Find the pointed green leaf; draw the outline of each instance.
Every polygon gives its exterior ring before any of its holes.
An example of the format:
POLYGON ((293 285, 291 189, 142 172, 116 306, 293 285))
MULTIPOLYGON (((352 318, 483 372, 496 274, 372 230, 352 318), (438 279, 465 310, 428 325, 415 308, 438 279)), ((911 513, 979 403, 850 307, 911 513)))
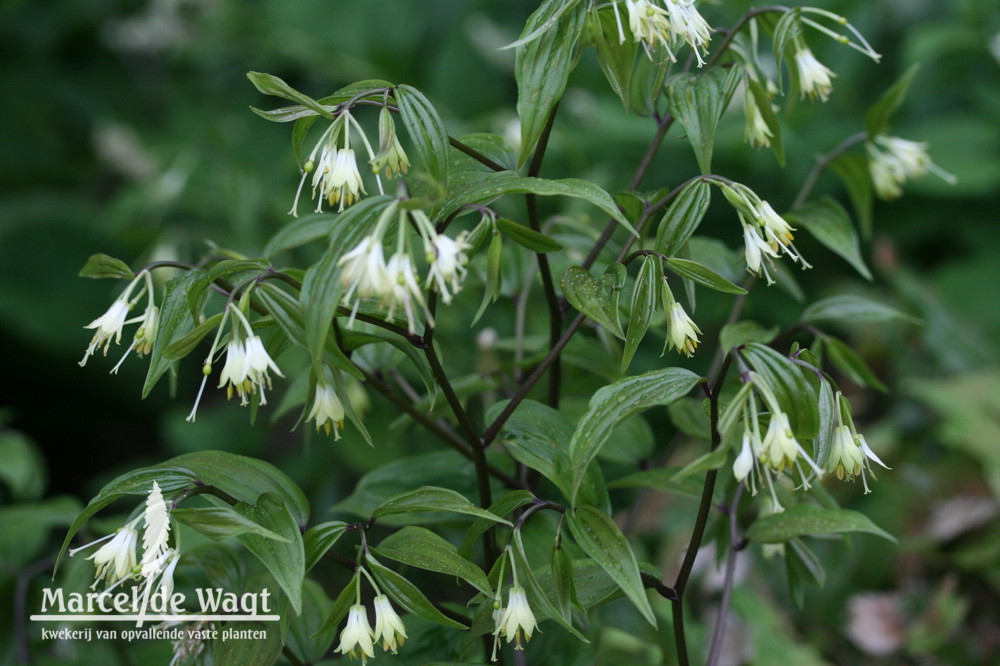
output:
MULTIPOLYGON (((142 391, 142 398, 146 398, 158 381, 174 362, 165 356, 166 349, 175 341, 187 335, 194 327, 191 311, 188 306, 187 295, 188 289, 204 275, 204 271, 200 269, 192 269, 186 273, 167 282, 160 308, 160 320, 158 330, 150 356, 149 366, 142 391)), ((199 311, 203 307, 205 295, 203 291, 199 302, 194 304, 199 311)))
POLYGON ((772 136, 770 140, 772 149, 780 166, 785 166, 785 160, 782 140, 781 125, 772 105, 771 99, 765 87, 755 78, 749 76, 745 79, 750 93, 753 97, 754 103, 772 136))
POLYGON ((781 543, 800 536, 834 534, 853 532, 870 533, 896 543, 896 539, 892 535, 878 527, 865 515, 855 511, 822 507, 812 503, 800 503, 780 513, 766 515, 755 521, 746 532, 746 537, 761 543, 781 543))
MULTIPOLYGON (((492 514, 502 517, 508 515, 515 510, 533 502, 536 498, 529 490, 514 490, 505 493, 497 499, 493 503, 488 509, 492 514)), ((469 528, 458 551, 463 557, 471 558, 474 546, 479 537, 488 530, 495 526, 494 521, 481 518, 477 518, 469 528)))
POLYGON ((79 270, 78 277, 98 279, 108 278, 117 279, 133 279, 135 275, 127 264, 123 261, 102 253, 90 255, 85 265, 79 270))
POLYGON ((331 112, 327 110, 316 100, 297 91, 281 79, 272 75, 260 72, 248 72, 247 77, 256 88, 263 94, 280 97, 300 104, 326 117, 332 117, 331 112))
POLYGON ((831 320, 836 320, 851 323, 876 323, 897 320, 919 325, 920 320, 874 300, 854 295, 840 295, 821 300, 812 304, 805 309, 802 316, 802 321, 813 322, 831 320))
POLYGON ((517 47, 515 65, 515 77, 518 89, 517 110, 521 125, 521 145, 518 164, 523 165, 532 153, 550 115, 564 93, 569 76, 576 63, 579 41, 584 27, 588 4, 579 0, 546 0, 528 19, 521 36, 525 39, 541 28, 545 28, 538 37, 517 47), (557 14, 558 18, 554 25, 547 26, 557 14))
POLYGON ((293 249, 320 239, 327 237, 339 217, 328 213, 312 214, 297 218, 283 226, 268 242, 261 254, 266 257, 271 257, 289 249, 293 249))
POLYGON ((214 331, 219 325, 223 317, 223 313, 218 313, 204 321, 187 334, 174 340, 164 351, 164 358, 172 360, 178 360, 183 358, 190 354, 207 334, 214 331))
POLYGON ((521 246, 538 253, 545 253, 563 249, 562 245, 545 235, 530 228, 505 218, 497 218, 497 225, 500 230, 521 246))
POLYGON ((881 382, 861 356, 839 339, 827 335, 824 339, 826 346, 828 357, 835 367, 852 381, 860 386, 867 385, 884 393, 888 391, 887 387, 881 382))
POLYGON ((493 592, 485 573, 476 564, 461 556, 455 546, 441 537, 423 527, 412 526, 405 527, 386 538, 378 545, 378 553, 382 556, 418 568, 461 578, 487 596, 491 596, 493 592))
POLYGON ((737 294, 746 294, 747 290, 733 283, 707 267, 695 261, 677 258, 667 258, 667 267, 680 276, 706 287, 726 293, 737 294))
POLYGON ((490 304, 496 301, 499 296, 502 285, 503 238, 498 229, 494 227, 487 255, 487 270, 483 298, 477 311, 470 325, 475 325, 490 304))
POLYGON ((570 458, 574 475, 573 491, 577 495, 588 466, 606 442, 615 426, 624 419, 655 405, 666 405, 687 394, 699 380, 698 376, 684 368, 667 368, 623 379, 599 389, 590 400, 588 410, 580 419, 570 445, 570 458))
POLYGON ((757 322, 748 320, 724 325, 719 335, 720 345, 724 351, 753 342, 768 344, 776 338, 779 332, 779 327, 775 326, 767 329, 757 322))
POLYGON ((448 160, 449 140, 444 124, 436 110, 421 92, 408 85, 399 85, 394 92, 399 108, 400 117, 415 148, 416 153, 429 172, 442 186, 446 186, 448 181, 448 160))
POLYGON ((692 146, 699 166, 703 174, 711 173, 711 164, 717 125, 739 82, 741 68, 712 68, 697 74, 679 74, 670 78, 666 84, 668 110, 684 128, 688 139, 692 146))
POLYGON ((804 204, 785 216, 791 224, 805 228, 823 245, 846 260, 866 279, 872 280, 872 276, 861 255, 857 234, 847 212, 840 203, 827 195, 817 200, 804 204))
POLYGON ((468 629, 465 625, 449 618, 439 611, 414 584, 400 574, 384 566, 369 554, 365 557, 368 567, 385 594, 405 610, 433 622, 457 629, 468 629))
POLYGON ((442 511, 470 515, 491 520, 498 523, 510 525, 510 522, 474 505, 462 495, 454 491, 445 488, 429 486, 423 486, 417 489, 399 494, 385 501, 373 512, 372 517, 376 518, 403 513, 442 511))
POLYGON ((630 315, 621 364, 622 373, 627 369, 639 344, 645 335, 653 314, 656 310, 660 288, 660 284, 663 280, 660 259, 654 255, 647 255, 644 259, 635 282, 630 311, 630 315))
POLYGON ((331 632, 335 631, 342 620, 348 615, 350 608, 356 601, 357 579, 361 574, 356 572, 351 578, 341 591, 334 602, 330 614, 326 619, 320 629, 311 636, 316 639, 326 632, 331 632))
POLYGON ((347 524, 342 521, 329 521, 314 526, 308 529, 303 536, 305 559, 305 568, 306 572, 312 569, 324 555, 339 539, 347 529, 347 524))
POLYGON ((870 238, 873 226, 873 186, 867 160, 864 156, 850 153, 846 153, 837 157, 830 166, 845 185, 859 223, 864 238, 870 238))
POLYGON ((560 611, 560 607, 554 603, 555 591, 553 586, 543 587, 533 567, 527 558, 520 529, 515 529, 512 534, 514 562, 517 568, 519 579, 527 594, 530 604, 536 608, 540 614, 553 620, 579 640, 589 644, 588 639, 572 625, 572 616, 564 616, 560 611))
POLYGON ((214 540, 222 540, 232 536, 244 534, 254 534, 269 539, 289 542, 287 538, 268 529, 242 514, 227 506, 218 506, 187 509, 178 508, 171 511, 171 516, 214 540))
POLYGON ((816 391, 803 375, 804 369, 794 363, 786 356, 760 343, 749 343, 740 350, 741 355, 763 378, 774 393, 781 406, 787 413, 791 425, 797 437, 807 439, 815 437, 819 429, 819 416, 816 391))
POLYGON ((567 522, 574 539, 584 552, 599 564, 623 591, 649 623, 655 627, 656 620, 646 595, 635 556, 627 540, 613 520, 601 510, 587 505, 580 505, 567 514, 567 522))
POLYGON ((626 110, 630 108, 630 91, 633 78, 632 74, 639 45, 632 37, 630 31, 626 31, 626 41, 620 42, 615 9, 609 6, 598 11, 596 3, 591 5, 588 24, 592 32, 592 39, 595 43, 598 62, 611 88, 621 100, 626 110))
POLYGON ((658 228, 655 249, 659 252, 668 256, 677 253, 694 233, 704 217, 711 200, 711 186, 699 178, 692 181, 681 190, 670 205, 663 217, 658 228))
POLYGON ((615 263, 608 267, 604 275, 596 279, 586 270, 578 266, 569 266, 560 278, 560 286, 566 298, 573 307, 594 321, 600 324, 617 337, 624 339, 625 335, 618 317, 618 301, 624 285, 626 270, 623 264, 615 263))
POLYGON ((910 86, 919 68, 919 64, 914 64, 903 73, 889 88, 885 90, 876 102, 868 111, 865 118, 865 128, 871 138, 884 133, 887 129, 890 118, 904 100, 910 86))
POLYGON ((235 511, 241 514, 251 521, 283 537, 281 541, 251 533, 243 534, 237 537, 247 550, 257 557, 271 573, 287 596, 296 613, 301 612, 302 598, 302 584, 305 574, 305 562, 302 535, 295 520, 290 513, 283 499, 276 494, 266 493, 260 496, 256 504, 239 503, 234 506, 235 511))

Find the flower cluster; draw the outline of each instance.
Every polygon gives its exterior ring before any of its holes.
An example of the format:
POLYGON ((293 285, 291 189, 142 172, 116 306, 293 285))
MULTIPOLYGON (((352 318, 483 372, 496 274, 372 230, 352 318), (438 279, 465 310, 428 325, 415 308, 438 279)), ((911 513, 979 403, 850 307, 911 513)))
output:
POLYGON ((748 374, 749 384, 743 393, 746 397, 730 408, 742 409, 743 430, 740 450, 733 464, 733 473, 738 481, 746 481, 753 494, 757 493, 759 483, 768 487, 774 505, 781 507, 773 487, 775 478, 787 469, 794 469, 799 473, 802 488, 809 488, 812 476, 821 476, 823 471, 801 445, 795 436, 787 414, 778 402, 772 390, 760 375, 750 370, 748 374), (767 406, 769 418, 766 432, 762 437, 760 423, 762 415, 758 410, 755 392, 759 394, 767 406), (803 461, 808 471, 802 468, 803 461))
POLYGON ((824 66, 813 54, 810 48, 802 46, 796 50, 795 57, 796 70, 799 78, 800 94, 803 98, 807 96, 812 100, 819 99, 825 103, 833 89, 832 80, 836 75, 833 71, 824 66))
POLYGON ((947 182, 954 183, 956 178, 933 164, 927 152, 927 144, 884 135, 879 135, 866 143, 869 169, 876 192, 880 198, 887 200, 895 199, 902 194, 902 185, 908 180, 921 177, 931 170, 947 182))
POLYGON ((173 574, 181 555, 177 549, 169 546, 170 523, 169 510, 157 482, 153 481, 151 489, 146 500, 144 512, 118 529, 115 533, 69 551, 70 556, 102 542, 107 542, 87 558, 96 564, 94 588, 103 580, 105 584, 104 595, 109 593, 127 580, 145 581, 142 612, 146 609, 150 599, 157 594, 167 600, 173 593, 173 574), (138 532, 136 526, 143 521, 143 557, 137 560, 138 532))
POLYGON ((357 602, 349 609, 347 622, 340 635, 340 642, 335 652, 348 655, 352 658, 361 658, 363 665, 370 658, 375 658, 375 645, 381 643, 383 650, 395 654, 407 637, 405 626, 386 595, 382 594, 377 585, 368 572, 361 569, 376 591, 373 603, 375 610, 375 629, 370 626, 367 609, 360 601, 360 578, 357 579, 357 602))
POLYGON ((383 105, 379 120, 379 152, 374 151, 363 130, 348 108, 340 110, 331 124, 323 133, 304 163, 301 179, 289 214, 297 216, 298 202, 308 177, 312 174, 311 182, 312 196, 317 201, 316 212, 321 212, 324 199, 329 207, 338 206, 337 211, 341 212, 367 193, 359 170, 355 153, 351 146, 352 129, 359 136, 368 156, 371 168, 381 193, 381 173, 391 178, 407 171, 409 167, 408 158, 398 139, 393 121, 387 106, 383 105))
POLYGON ((100 348, 105 356, 111 343, 120 344, 124 326, 131 324, 139 324, 133 338, 133 342, 111 372, 115 374, 133 349, 139 357, 150 354, 155 341, 159 326, 159 310, 156 305, 151 272, 142 269, 115 300, 106 312, 85 327, 96 330, 79 365, 84 367, 88 359, 100 348), (129 313, 144 295, 147 297, 147 305, 142 315, 128 320, 129 313), (132 297, 132 292, 141 282, 141 286, 136 296, 132 297))
POLYGON ((862 478, 865 494, 870 492, 867 480, 867 475, 875 476, 871 466, 872 461, 886 469, 890 469, 873 451, 862 434, 858 433, 851 417, 849 405, 843 395, 838 394, 840 409, 838 415, 838 425, 833 434, 829 457, 826 463, 826 470, 836 474, 837 478, 846 481, 853 481, 858 475, 862 478))
POLYGON ((811 268, 793 244, 795 230, 784 218, 777 214, 768 202, 759 198, 754 192, 744 185, 730 181, 721 184, 723 192, 738 214, 742 225, 745 248, 745 259, 748 271, 756 275, 764 275, 768 284, 773 284, 773 280, 768 269, 768 265, 783 254, 800 263, 804 269, 811 268))
MULTIPOLYGON (((650 0, 624 0, 627 13, 627 23, 633 38, 642 44, 649 58, 653 59, 653 52, 657 46, 662 46, 670 61, 677 61, 673 52, 672 43, 679 39, 691 46, 700 67, 705 64, 704 60, 711 37, 711 28, 695 7, 695 0, 663 0, 663 7, 659 6, 650 0)), ((617 2, 614 6, 618 28, 620 43, 626 39, 617 2)))
POLYGON ((406 211, 394 200, 383 211, 370 234, 340 258, 341 280, 345 288, 344 299, 355 314, 362 299, 374 299, 387 308, 390 320, 399 308, 405 313, 409 331, 415 333, 417 308, 426 309, 423 288, 435 288, 445 304, 450 304, 454 293, 459 291, 466 272, 465 265, 468 261, 467 251, 471 248, 463 231, 454 238, 438 233, 426 213, 418 209, 406 211), (421 286, 409 248, 408 233, 410 221, 422 239, 429 267, 428 276, 421 286), (394 221, 396 225, 396 249, 387 261, 382 244, 394 221))

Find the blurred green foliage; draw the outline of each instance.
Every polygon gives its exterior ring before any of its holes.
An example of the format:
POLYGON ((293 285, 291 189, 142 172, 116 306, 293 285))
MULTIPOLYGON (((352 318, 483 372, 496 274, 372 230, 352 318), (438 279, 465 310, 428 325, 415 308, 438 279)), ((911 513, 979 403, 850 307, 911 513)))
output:
MULTIPOLYGON (((22 572, 39 573, 48 529, 63 528, 79 506, 67 493, 86 499, 117 472, 193 450, 216 448, 269 458, 302 485, 318 507, 345 502, 360 474, 402 456, 437 451, 425 433, 381 418, 367 423, 378 446, 371 449, 352 431, 336 445, 294 426, 294 413, 268 428, 250 426, 246 413, 212 395, 193 426, 183 421, 199 381, 195 363, 181 369, 172 398, 164 382, 145 403, 138 399, 145 367, 132 363, 110 378, 102 359, 76 367, 89 336, 81 327, 105 309, 117 287, 75 277, 89 254, 103 251, 138 265, 160 258, 192 259, 213 240, 253 257, 284 223, 298 177, 285 128, 262 122, 247 107, 266 105, 245 78, 246 70, 270 71, 317 98, 353 80, 381 77, 418 86, 437 105, 452 134, 506 130, 514 117, 513 52, 497 49, 515 38, 534 1, 369 2, 180 0, 36 3, 12 0, 0 6, 0 74, 4 83, 0 139, 0 335, 5 354, 0 405, 9 406, 7 425, 28 435, 2 433, 3 531, 0 590, 14 597, 22 572)), ((913 61, 922 64, 915 84, 890 130, 895 135, 928 142, 935 162, 960 179, 953 187, 931 176, 908 185, 904 199, 876 205, 873 238, 863 248, 876 280, 869 284, 828 254, 819 270, 795 275, 811 299, 846 290, 886 299, 921 317, 924 325, 859 326, 841 331, 892 391, 887 397, 859 388, 851 397, 860 426, 891 466, 868 497, 853 487, 834 489, 838 500, 900 537, 899 548, 864 536, 819 551, 828 568, 825 589, 807 592, 803 615, 785 598, 738 589, 729 637, 735 660, 756 636, 756 664, 796 655, 794 663, 995 663, 1000 657, 1000 536, 998 464, 1000 312, 994 293, 1000 276, 1000 3, 996 0, 841 0, 816 3, 849 16, 884 57, 880 65, 813 37, 816 55, 837 71, 834 94, 827 105, 802 105, 784 122, 789 178, 775 175, 771 153, 740 151, 742 119, 733 114, 721 124, 714 170, 751 185, 777 205, 788 206, 814 158, 857 130, 860 113, 913 61), (886 592, 876 618, 899 633, 883 654, 848 629, 865 607, 857 594, 886 592)), ((622 187, 654 130, 650 119, 623 115, 590 52, 573 74, 542 175, 590 178, 612 191, 622 187)), ((602 610, 611 625, 595 642, 605 663, 660 663, 673 653, 663 639, 633 625, 618 601, 602 610)), ((636 534, 678 533, 690 524, 693 503, 659 497, 638 511, 636 534)), ((691 151, 675 128, 641 188, 673 186, 695 168, 691 151)), ((776 288, 749 300, 746 317, 788 324, 796 322, 802 307, 776 288)), ((600 383, 572 371, 573 354, 592 366, 594 340, 575 340, 568 350, 569 383, 585 397, 600 383)), ((728 209, 713 206, 703 231, 739 243, 728 209)), ((712 293, 698 298, 698 316, 721 327, 728 301, 712 293)), ((448 350, 448 364, 469 373, 492 360, 470 348, 448 350)), ((499 331, 498 351, 509 343, 513 308, 500 303, 485 319, 499 331)), ((712 586, 707 584, 690 643, 711 630, 712 586)), ((433 654, 442 635, 414 624, 414 655, 433 654)), ((2 662, 14 659, 18 631, 4 611, 2 662)), ((750 565, 774 583, 784 575, 751 547, 750 565)), ((682 540, 646 557, 669 568, 682 540)), ((643 346, 634 364, 657 367, 659 349, 643 346)), ((827 173, 817 190, 844 197, 837 180, 827 173)), ((86 653, 76 663, 111 663, 113 656, 86 653)), ((441 332, 458 331, 465 325, 442 316, 441 332)), ((808 239, 801 248, 808 257, 826 252, 808 239)), ((751 3, 725 2, 728 18, 751 3)), ((544 321, 528 321, 529 333, 544 334, 544 321)), ((447 474, 454 460, 426 467, 447 474)), ((389 409, 373 397, 372 411, 389 409)))

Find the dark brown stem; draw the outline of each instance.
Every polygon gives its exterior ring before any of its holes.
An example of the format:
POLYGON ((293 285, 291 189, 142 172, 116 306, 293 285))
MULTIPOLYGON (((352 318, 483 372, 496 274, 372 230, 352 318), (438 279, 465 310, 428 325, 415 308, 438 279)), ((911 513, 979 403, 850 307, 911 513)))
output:
MULTIPOLYGON (((672 613, 678 661, 681 666, 685 666, 689 663, 684 632, 683 595, 702 542, 712 504, 712 499, 718 472, 716 468, 707 473, 696 519, 680 570, 673 586, 676 596, 672 603, 672 613)), ((721 445, 721 434, 719 430, 719 395, 727 373, 731 357, 727 355, 718 375, 710 386, 703 384, 703 388, 707 394, 710 404, 710 424, 713 452, 721 445)))
MULTIPOLYGON (((549 314, 550 349, 554 348, 562 334, 562 309, 555 287, 547 255, 539 251, 536 255, 549 314)), ((527 175, 533 177, 538 175, 558 108, 557 103, 553 108, 537 144, 527 175)), ((561 362, 558 353, 552 361, 549 376, 548 405, 558 409, 561 389, 561 362)), ((537 195, 529 193, 525 195, 529 226, 535 231, 541 233, 541 226, 537 206, 537 195)))
POLYGON ((493 161, 459 140, 449 136, 449 141, 450 145, 496 172, 509 170, 501 165, 493 161))

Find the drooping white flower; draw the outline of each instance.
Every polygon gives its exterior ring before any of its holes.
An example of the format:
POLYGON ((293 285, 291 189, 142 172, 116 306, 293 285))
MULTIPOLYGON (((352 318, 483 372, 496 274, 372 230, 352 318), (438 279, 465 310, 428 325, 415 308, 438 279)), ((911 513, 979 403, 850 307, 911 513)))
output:
POLYGON ((338 265, 342 267, 340 278, 346 288, 345 301, 351 302, 353 295, 360 299, 386 295, 390 290, 390 283, 384 258, 382 241, 374 236, 365 236, 356 247, 344 254, 338 261, 338 265))
POLYGON ((738 481, 742 481, 747 478, 753 468, 755 459, 752 447, 752 437, 750 431, 745 429, 742 439, 741 449, 733 464, 733 470, 734 476, 738 481))
POLYGON ((463 231, 454 239, 442 234, 437 235, 428 249, 428 259, 430 266, 427 282, 427 286, 435 286, 445 304, 450 304, 452 300, 452 295, 461 289, 461 283, 467 272, 465 266, 468 261, 468 257, 466 253, 471 247, 465 240, 466 235, 463 231))
POLYGON ((336 439, 340 438, 339 432, 344 425, 345 410, 333 386, 323 380, 316 385, 314 401, 306 420, 314 420, 318 432, 321 428, 325 429, 327 435, 334 433, 336 439))
POLYGON ((127 295, 123 295, 116 299, 105 313, 84 327, 96 330, 83 358, 79 363, 81 367, 86 365, 87 360, 98 348, 103 346, 102 352, 106 355, 112 341, 116 344, 120 343, 122 331, 130 308, 127 295))
MULTIPOLYGON (((629 29, 634 39, 642 44, 648 55, 652 58, 652 50, 658 44, 663 46, 671 60, 676 60, 670 48, 670 35, 671 27, 667 11, 647 0, 624 0, 627 11, 629 29)), ((625 38, 624 32, 620 32, 620 41, 624 42, 625 38)))
POLYGON ((841 425, 835 429, 827 465, 827 471, 834 472, 839 480, 851 481, 862 472, 862 467, 864 460, 864 456, 847 425, 841 425))
POLYGON ((862 434, 858 433, 855 438, 855 440, 865 458, 863 464, 862 477, 866 495, 870 492, 864 472, 870 473, 874 479, 875 475, 871 467, 870 461, 874 461, 885 469, 890 469, 874 452, 870 447, 862 434))
POLYGON ((391 290, 387 298, 389 305, 388 317, 392 317, 397 307, 402 306, 406 314, 408 324, 408 328, 411 333, 415 332, 415 318, 414 303, 424 307, 424 300, 411 257, 405 252, 396 252, 389 260, 386 267, 386 273, 391 290))
POLYGON ((107 586, 114 585, 120 581, 133 575, 137 565, 136 549, 138 542, 138 534, 135 527, 141 518, 140 516, 120 528, 114 533, 95 541, 69 551, 70 556, 103 541, 108 541, 87 559, 93 561, 96 567, 95 578, 92 588, 96 586, 103 579, 107 586))
POLYGON ((902 185, 908 180, 919 178, 931 170, 947 182, 952 183, 956 181, 955 177, 936 166, 931 160, 927 152, 927 144, 890 136, 880 135, 866 144, 869 169, 876 192, 881 199, 889 200, 899 197, 902 193, 902 185))
POLYGON ((115 375, 133 349, 137 356, 141 357, 151 352, 157 336, 159 323, 159 308, 153 304, 152 297, 142 316, 125 322, 126 324, 135 323, 140 324, 134 335, 132 344, 110 372, 115 375))
POLYGON ((801 449, 792 431, 787 414, 783 412, 778 412, 771 415, 771 419, 766 433, 763 440, 763 453, 762 460, 777 471, 783 470, 786 466, 793 465, 801 449))
POLYGON ((672 31, 692 48, 700 67, 706 64, 702 57, 707 54, 707 48, 711 38, 711 27, 700 14, 695 6, 695 0, 665 0, 665 5, 670 17, 670 24, 672 31))
POLYGON ((794 238, 792 231, 796 230, 790 226, 786 220, 776 213, 767 201, 761 200, 754 208, 755 220, 759 224, 764 238, 768 241, 774 253, 783 252, 793 260, 801 263, 804 269, 811 267, 797 250, 792 242, 794 238))
POLYGON ((401 619, 392 607, 390 600, 383 593, 374 597, 374 604, 376 616, 374 633, 373 637, 375 642, 382 642, 383 649, 396 654, 398 647, 402 646, 407 636, 404 625, 401 619))
POLYGON ((260 405, 266 405, 265 386, 269 391, 272 385, 269 371, 272 371, 280 377, 284 377, 279 368, 267 352, 259 336, 251 335, 245 340, 245 363, 246 379, 250 384, 250 391, 258 390, 260 397, 260 405))
POLYGON ((522 650, 523 648, 521 641, 523 635, 525 641, 529 641, 537 626, 537 622, 528 602, 524 589, 516 584, 509 589, 507 606, 503 610, 494 633, 498 636, 506 637, 508 643, 515 641, 515 649, 522 650))
POLYGON ((743 223, 745 250, 745 258, 748 271, 759 276, 763 272, 768 284, 773 284, 773 280, 770 275, 767 266, 771 259, 780 257, 778 253, 772 248, 770 243, 764 240, 758 232, 758 226, 743 223))
POLYGON ((674 301, 669 313, 668 328, 668 345, 673 347, 677 352, 682 353, 690 357, 694 352, 699 342, 697 335, 702 333, 692 319, 688 316, 680 302, 674 301))
MULTIPOLYGON (((322 199, 326 199, 328 205, 332 206, 339 203, 339 213, 360 198, 360 194, 366 193, 357 165, 357 161, 354 151, 349 148, 341 148, 334 154, 332 150, 326 151, 314 174, 312 185, 314 193, 318 190, 322 199)), ((318 203, 317 212, 321 210, 318 203)))
POLYGON ((248 402, 248 396, 253 386, 248 381, 245 344, 234 334, 227 345, 225 363, 221 373, 218 388, 227 387, 227 397, 231 399, 234 389, 241 399, 241 404, 245 406, 248 402))
POLYGON ((343 654, 349 654, 351 658, 360 657, 364 665, 368 658, 374 658, 373 633, 370 625, 365 607, 359 603, 350 607, 347 623, 340 636, 340 643, 335 652, 343 654))
POLYGON ((832 79, 837 75, 817 60, 809 48, 805 47, 797 50, 795 54, 795 60, 800 82, 801 98, 806 96, 814 100, 818 97, 825 103, 833 89, 832 79))

